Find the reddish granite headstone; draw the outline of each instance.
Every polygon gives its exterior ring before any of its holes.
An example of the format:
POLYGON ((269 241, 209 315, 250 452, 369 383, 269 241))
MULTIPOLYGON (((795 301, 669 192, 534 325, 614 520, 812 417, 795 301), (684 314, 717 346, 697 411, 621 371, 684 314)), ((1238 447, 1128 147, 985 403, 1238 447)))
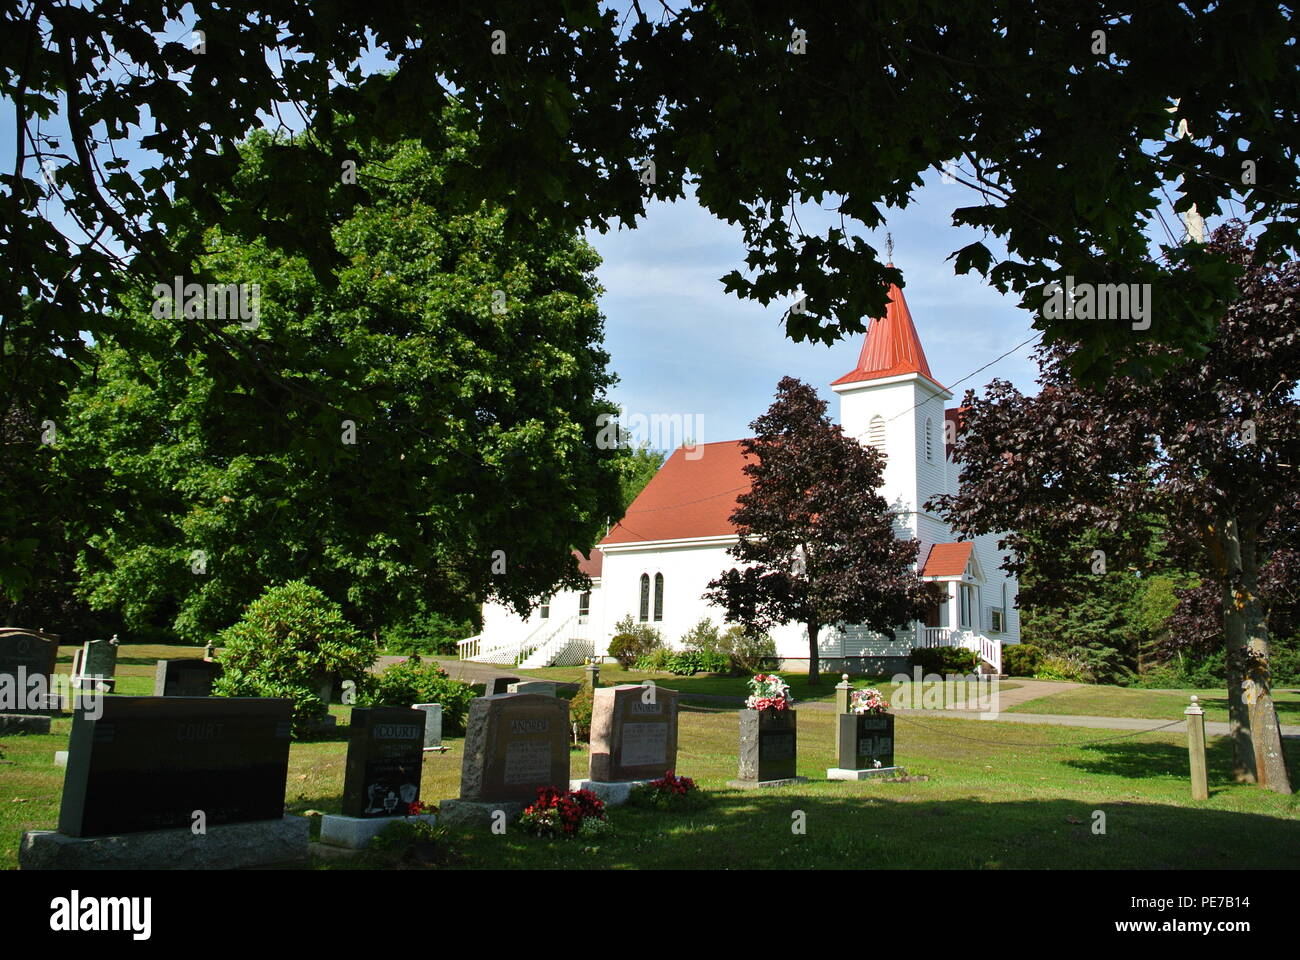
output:
POLYGON ((589 776, 592 781, 613 782, 659 778, 675 767, 677 748, 678 692, 660 687, 637 685, 622 685, 595 689, 591 727, 591 746, 589 776))
POLYGON ((534 800, 539 787, 550 786, 565 790, 569 780, 569 703, 563 699, 536 694, 511 694, 507 693, 471 700, 464 745, 460 799, 477 801, 534 800))

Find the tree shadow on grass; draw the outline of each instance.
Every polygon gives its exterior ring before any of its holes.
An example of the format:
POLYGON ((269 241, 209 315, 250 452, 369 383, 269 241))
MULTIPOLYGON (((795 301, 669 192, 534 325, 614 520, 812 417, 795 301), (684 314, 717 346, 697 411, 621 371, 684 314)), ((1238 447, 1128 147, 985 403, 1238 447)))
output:
POLYGON ((461 832, 458 838, 477 866, 492 868, 687 869, 1148 869, 1300 867, 1300 823, 1279 817, 1127 801, 1047 799, 988 802, 979 797, 929 801, 918 798, 910 785, 880 783, 846 784, 846 796, 811 796, 807 790, 741 791, 705 788, 712 801, 704 810, 678 813, 623 807, 608 811, 615 833, 594 846, 581 840, 543 840, 525 835, 512 823, 506 836, 490 836, 487 830, 461 832), (1095 832, 1096 823, 1104 823, 1105 833, 1095 832))
MULTIPOLYGON (((1154 777, 1185 779, 1190 777, 1190 760, 1186 745, 1125 740, 1090 744, 1079 748, 1087 756, 1082 759, 1066 759, 1064 765, 1090 773, 1121 776, 1132 779, 1150 779, 1154 777)), ((1212 786, 1224 786, 1234 782, 1231 776, 1232 750, 1230 739, 1216 736, 1207 745, 1206 754, 1208 783, 1212 786)), ((1289 739, 1283 741, 1288 765, 1294 783, 1300 775, 1300 741, 1289 739)))

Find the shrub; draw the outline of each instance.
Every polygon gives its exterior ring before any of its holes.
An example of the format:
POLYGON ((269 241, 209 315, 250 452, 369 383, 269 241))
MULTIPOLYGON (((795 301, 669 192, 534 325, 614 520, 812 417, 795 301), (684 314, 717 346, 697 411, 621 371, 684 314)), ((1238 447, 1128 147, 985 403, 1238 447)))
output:
POLYGON ((570 724, 576 727, 576 740, 585 743, 590 741, 590 731, 593 706, 593 691, 589 685, 583 684, 570 701, 570 724))
POLYGON ((924 674, 944 675, 949 674, 968 674, 976 670, 977 656, 971 651, 957 647, 921 647, 913 648, 910 656, 911 664, 921 669, 924 674))
POLYGON ((384 649, 391 653, 401 655, 456 655, 458 651, 458 642, 476 633, 474 625, 468 621, 456 621, 440 613, 430 612, 419 614, 386 629, 381 636, 384 649))
POLYGON ((1031 677, 1035 674, 1041 660, 1042 653, 1039 648, 1031 644, 1022 643, 1005 645, 1002 650, 1003 672, 1008 676, 1031 677))
POLYGON ((754 674, 775 663, 776 657, 775 643, 769 634, 740 625, 733 625, 720 635, 718 642, 718 652, 727 658, 729 672, 735 675, 754 674))
POLYGON ((670 666, 674 656, 673 652, 665 647, 653 650, 648 654, 638 657, 634 665, 636 670, 644 672, 666 672, 670 670, 670 666))
POLYGON ((1061 654, 1049 653, 1041 658, 1035 677, 1039 679, 1087 683, 1095 683, 1095 677, 1088 665, 1081 657, 1070 653, 1061 654))
POLYGON ((247 608, 241 620, 221 633, 218 642, 223 673, 214 686, 215 694, 227 696, 281 697, 293 700, 293 729, 296 737, 306 734, 315 720, 327 714, 327 705, 319 695, 321 686, 335 678, 353 681, 361 691, 371 682, 366 670, 374 663, 377 653, 375 641, 362 635, 345 620, 338 605, 330 601, 321 591, 300 580, 269 588, 247 608))
POLYGON ((615 624, 616 635, 611 639, 608 650, 610 656, 614 657, 624 669, 631 669, 641 656, 647 656, 664 646, 662 636, 659 630, 646 624, 635 623, 630 613, 615 624))
POLYGON ((470 702, 476 695, 471 685, 463 681, 450 678, 446 672, 435 663, 425 663, 415 658, 394 664, 378 675, 358 697, 359 704, 370 706, 380 705, 406 707, 419 703, 437 703, 443 706, 443 731, 446 736, 464 735, 470 702))

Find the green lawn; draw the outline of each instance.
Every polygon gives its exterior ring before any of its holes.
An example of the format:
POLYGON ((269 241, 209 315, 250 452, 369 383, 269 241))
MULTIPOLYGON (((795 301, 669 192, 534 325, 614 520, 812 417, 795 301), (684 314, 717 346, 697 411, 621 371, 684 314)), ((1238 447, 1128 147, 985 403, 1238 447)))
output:
MULTIPOLYGON (((810 710, 799 713, 801 770, 810 783, 759 793, 730 790, 724 782, 736 774, 737 724, 733 709, 688 707, 682 711, 678 771, 695 778, 713 800, 708 810, 678 815, 615 807, 609 814, 617 832, 594 849, 579 841, 542 841, 511 831, 504 837, 484 832, 460 835, 456 841, 471 867, 558 868, 574 867, 885 868, 1118 868, 1300 867, 1300 800, 1229 782, 1227 740, 1211 739, 1211 799, 1198 804, 1188 798, 1186 741, 1176 732, 1125 737, 1101 731, 914 716, 897 718, 898 762, 930 780, 905 783, 839 783, 820 780, 833 760, 832 713, 810 710), (1091 833, 1095 810, 1106 814, 1106 835, 1091 833), (790 831, 796 810, 806 815, 806 835, 790 831)), ((61 719, 49 736, 5 736, 0 742, 0 868, 14 868, 21 831, 55 827, 63 772, 52 765, 53 751, 64 748, 71 720, 61 719)), ((347 744, 339 740, 293 745, 286 794, 289 812, 338 811, 347 744)), ((426 757, 423 796, 432 803, 458 794, 461 741, 452 739, 449 752, 426 757)), ((1291 770, 1300 772, 1300 743, 1287 741, 1291 770)), ((573 774, 585 773, 586 753, 572 753, 573 774)), ((319 865, 338 869, 356 861, 330 857, 319 865)))
MULTIPOLYGON (((1105 716, 1162 719, 1177 719, 1189 705, 1191 695, 1197 695, 1206 712, 1206 720, 1224 722, 1228 720, 1226 691, 1222 688, 1194 690, 1152 690, 1107 686, 1084 686, 1028 701, 1009 708, 1008 712, 1091 716, 1105 716)), ((1281 723, 1300 723, 1300 690, 1284 687, 1273 691, 1281 723)))

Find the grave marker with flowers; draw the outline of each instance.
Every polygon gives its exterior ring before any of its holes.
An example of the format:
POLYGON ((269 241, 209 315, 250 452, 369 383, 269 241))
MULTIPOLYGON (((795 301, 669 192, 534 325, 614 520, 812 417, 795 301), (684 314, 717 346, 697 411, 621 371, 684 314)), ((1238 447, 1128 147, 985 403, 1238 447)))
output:
POLYGON ((781 786, 806 780, 797 775, 797 717, 788 685, 777 674, 757 674, 750 682, 751 693, 744 709, 739 712, 740 741, 739 756, 739 779, 728 781, 729 786, 745 789, 781 786))
POLYGON ((678 735, 678 692, 648 682, 644 684, 597 688, 594 693, 591 727, 589 769, 589 778, 571 780, 570 788, 591 790, 611 806, 625 803, 633 786, 644 783, 675 767, 678 735))
POLYGON ((837 756, 838 766, 827 770, 827 778, 834 780, 857 780, 907 773, 902 768, 894 766, 894 717, 889 711, 889 705, 882 693, 874 688, 853 690, 845 674, 842 683, 837 686, 837 756))

